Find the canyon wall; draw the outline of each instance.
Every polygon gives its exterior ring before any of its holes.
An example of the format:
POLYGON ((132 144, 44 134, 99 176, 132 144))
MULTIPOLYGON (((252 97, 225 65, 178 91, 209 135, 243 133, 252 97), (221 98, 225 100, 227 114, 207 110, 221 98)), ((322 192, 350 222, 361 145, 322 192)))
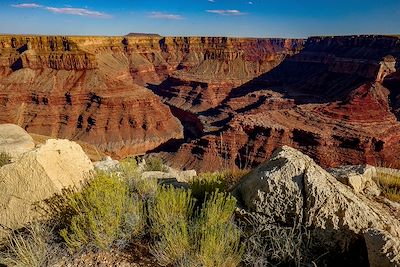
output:
MULTIPOLYGON (((299 52, 304 40, 267 39, 244 39, 217 37, 168 37, 146 36, 108 37, 79 37, 3 35, 0 39, 0 123, 16 123, 32 133, 61 138, 84 141, 115 157, 145 153, 171 140, 180 140, 184 138, 184 130, 180 121, 173 115, 171 111, 152 90, 162 88, 160 84, 169 83, 168 78, 191 84, 204 84, 205 91, 197 92, 200 96, 189 95, 201 103, 205 102, 207 106, 215 106, 229 93, 230 89, 252 79, 277 65, 287 56, 299 52)), ((190 115, 188 119, 182 118, 185 125, 190 121, 190 115)), ((175 110, 175 114, 184 114, 184 111, 175 110)))
POLYGON ((400 41, 399 37, 383 36, 346 36, 344 37, 313 37, 308 39, 302 51, 287 58, 273 69, 231 90, 227 97, 220 104, 199 113, 204 125, 205 132, 203 137, 184 144, 174 153, 164 154, 165 158, 177 166, 207 170, 236 167, 252 167, 267 159, 278 146, 287 145, 298 148, 326 167, 348 164, 358 164, 389 165, 393 167, 400 167, 400 125, 398 120, 400 83, 397 60, 400 56, 400 41))

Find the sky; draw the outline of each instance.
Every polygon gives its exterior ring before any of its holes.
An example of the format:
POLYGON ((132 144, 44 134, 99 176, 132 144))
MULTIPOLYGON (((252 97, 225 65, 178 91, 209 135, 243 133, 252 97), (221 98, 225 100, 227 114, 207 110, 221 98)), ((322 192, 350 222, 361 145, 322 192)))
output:
POLYGON ((28 1, 0 0, 0 33, 7 34, 81 35, 105 35, 109 36, 122 35, 132 32, 155 33, 165 36, 225 36, 248 37, 284 37, 301 38, 318 35, 380 34, 400 34, 400 0, 89 0, 85 1, 69 0, 44 0, 28 1))

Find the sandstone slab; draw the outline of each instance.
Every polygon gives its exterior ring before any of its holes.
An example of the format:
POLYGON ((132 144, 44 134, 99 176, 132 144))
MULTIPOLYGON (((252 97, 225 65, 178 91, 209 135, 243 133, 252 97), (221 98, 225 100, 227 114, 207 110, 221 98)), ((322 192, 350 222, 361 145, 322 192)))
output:
POLYGON ((32 150, 35 146, 33 139, 27 132, 18 125, 10 124, 0 124, 0 152, 4 152, 8 154, 14 158, 18 157, 24 153, 32 150))
POLYGON ((92 175, 93 167, 92 163, 79 145, 73 142, 66 140, 58 140, 50 139, 44 144, 33 150, 22 155, 16 162, 6 165, 0 169, 0 226, 3 230, 16 229, 21 227, 39 215, 34 208, 36 203, 49 198, 55 194, 61 192, 63 188, 72 187, 80 187, 82 182, 92 175))

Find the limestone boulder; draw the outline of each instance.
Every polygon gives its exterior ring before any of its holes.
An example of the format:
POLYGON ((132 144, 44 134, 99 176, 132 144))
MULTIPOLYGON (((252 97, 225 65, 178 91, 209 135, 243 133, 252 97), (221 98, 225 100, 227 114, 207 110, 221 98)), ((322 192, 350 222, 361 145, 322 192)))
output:
POLYGON ((17 125, 11 124, 0 124, 0 152, 4 152, 9 154, 13 158, 18 157, 24 153, 33 149, 34 149, 35 145, 33 139, 24 129, 17 125))
POLYGON ((400 266, 400 238, 395 237, 385 231, 374 229, 368 229, 364 234, 366 244, 368 251, 368 256, 370 267, 389 267, 400 266))
POLYGON ((374 181, 373 178, 377 176, 377 170, 374 166, 368 165, 349 165, 347 166, 340 166, 342 167, 328 169, 328 172, 338 180, 344 184, 349 186, 357 193, 363 193, 372 195, 376 196, 380 195, 381 191, 377 185, 374 181))
POLYGON ((366 196, 355 194, 351 188, 339 182, 330 174, 314 162, 311 158, 292 148, 285 146, 275 151, 270 160, 262 164, 243 178, 233 191, 234 195, 239 199, 246 210, 260 214, 264 214, 273 223, 289 224, 300 223, 308 227, 330 232, 333 237, 340 239, 345 239, 349 236, 360 236, 366 229, 373 228, 389 232, 392 236, 400 236, 400 221, 389 213, 381 204, 369 200, 366 196))
POLYGON ((23 226, 39 215, 35 209, 35 204, 40 201, 50 198, 55 194, 61 192, 63 188, 71 187, 75 187, 79 188, 84 180, 92 175, 94 170, 93 165, 87 156, 79 145, 73 142, 66 140, 58 140, 50 139, 44 144, 31 151, 24 154, 13 163, 3 166, 0 170, 0 229, 6 230, 15 229, 23 226))
POLYGON ((119 161, 117 160, 113 160, 110 156, 106 156, 102 161, 95 162, 94 165, 95 169, 98 170, 108 172, 112 171, 117 170, 119 166, 119 161))

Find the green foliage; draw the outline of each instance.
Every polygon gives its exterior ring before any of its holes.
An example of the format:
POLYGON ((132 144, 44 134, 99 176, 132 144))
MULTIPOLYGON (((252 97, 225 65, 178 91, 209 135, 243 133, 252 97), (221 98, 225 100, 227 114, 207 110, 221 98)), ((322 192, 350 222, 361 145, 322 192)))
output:
POLYGON ((210 194, 216 191, 225 191, 226 187, 226 183, 225 176, 223 173, 215 172, 217 173, 203 173, 198 176, 191 181, 190 180, 190 185, 192 192, 193 196, 199 201, 200 205, 203 203, 207 194, 210 194))
POLYGON ((138 168, 137 160, 134 158, 130 158, 124 160, 120 162, 119 170, 123 178, 127 183, 131 191, 136 193, 143 197, 146 197, 154 195, 157 189, 158 184, 157 179, 149 178, 143 178, 138 168))
POLYGON ((126 237, 126 231, 131 232, 127 235, 139 233, 143 226, 143 203, 138 199, 133 198, 125 181, 113 174, 100 173, 84 187, 82 191, 69 196, 67 205, 73 214, 68 227, 62 230, 60 234, 70 248, 79 249, 84 246, 88 246, 102 249, 106 249, 121 236, 126 237))
POLYGON ((46 227, 38 223, 30 225, 25 232, 15 232, 8 235, 6 241, 6 249, 0 253, 0 264, 3 264, 7 266, 30 267, 39 267, 46 266, 48 259, 49 249, 49 245, 47 244, 48 234, 46 227))
POLYGON ((155 157, 151 157, 147 159, 146 158, 146 163, 144 167, 144 171, 153 171, 168 172, 168 170, 163 161, 162 160, 162 159, 155 157))
POLYGON ((119 170, 122 174, 125 177, 130 178, 136 176, 137 176, 138 172, 137 167, 138 169, 138 164, 136 158, 132 157, 133 158, 127 158, 121 161, 119 165, 119 170))
POLYGON ((164 230, 172 225, 177 224, 184 222, 186 223, 192 215, 194 210, 194 200, 191 195, 191 190, 188 191, 180 189, 176 189, 171 186, 166 187, 160 187, 156 194, 155 198, 149 205, 149 217, 151 224, 153 234, 157 235, 161 234, 164 230))
POLYGON ((236 200, 231 196, 225 193, 219 193, 217 189, 216 191, 207 197, 199 216, 199 217, 196 221, 197 238, 196 242, 199 262, 201 262, 201 266, 212 267, 237 266, 241 262, 241 258, 243 254, 243 248, 240 244, 240 238, 241 234, 240 230, 236 227, 232 221, 233 215, 236 205, 236 200))
POLYGON ((160 265, 165 266, 171 265, 184 266, 203 266, 207 267, 216 266, 237 266, 240 262, 243 250, 239 243, 241 233, 232 220, 236 202, 234 198, 224 193, 215 192, 205 197, 206 201, 197 212, 194 208, 194 200, 191 195, 191 192, 171 187, 162 187, 159 190, 149 210, 149 215, 154 235, 157 240, 151 250, 152 254, 156 257, 160 265))
POLYGON ((8 153, 2 152, 0 154, 0 167, 1 167, 10 163, 11 163, 11 157, 8 153))

